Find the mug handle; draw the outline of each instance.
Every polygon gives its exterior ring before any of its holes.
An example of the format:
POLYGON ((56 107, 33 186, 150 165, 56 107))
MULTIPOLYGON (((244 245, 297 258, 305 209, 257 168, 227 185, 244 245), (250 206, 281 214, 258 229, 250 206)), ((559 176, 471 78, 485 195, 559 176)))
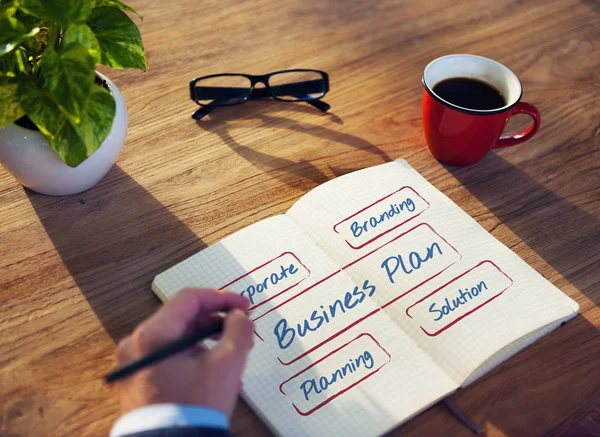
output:
POLYGON ((510 135, 500 137, 493 149, 502 148, 516 145, 527 141, 533 137, 539 129, 541 122, 541 118, 539 110, 533 105, 524 102, 520 102, 511 109, 510 117, 516 114, 526 114, 532 117, 533 122, 527 129, 510 135))

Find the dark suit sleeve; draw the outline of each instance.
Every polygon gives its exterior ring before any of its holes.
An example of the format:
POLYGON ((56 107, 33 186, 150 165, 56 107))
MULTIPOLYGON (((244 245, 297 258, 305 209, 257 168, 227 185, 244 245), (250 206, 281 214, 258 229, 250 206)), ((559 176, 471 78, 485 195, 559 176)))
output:
POLYGON ((213 428, 191 427, 174 427, 172 428, 168 428, 144 431, 138 433, 128 434, 123 437, 232 437, 228 430, 213 428))

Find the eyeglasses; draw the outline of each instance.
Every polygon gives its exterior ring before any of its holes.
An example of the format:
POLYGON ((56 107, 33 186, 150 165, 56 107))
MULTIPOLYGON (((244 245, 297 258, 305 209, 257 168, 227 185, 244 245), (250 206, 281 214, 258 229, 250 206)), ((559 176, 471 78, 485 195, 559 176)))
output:
POLYGON ((211 75, 193 79, 190 83, 190 98, 202 107, 191 116, 198 121, 208 114, 216 107, 236 105, 244 103, 249 99, 258 99, 271 97, 279 101, 294 102, 306 102, 325 113, 331 106, 320 99, 329 91, 329 81, 328 74, 322 71, 305 69, 279 71, 259 76, 232 73, 211 75), (265 88, 254 88, 257 83, 263 84, 265 88))

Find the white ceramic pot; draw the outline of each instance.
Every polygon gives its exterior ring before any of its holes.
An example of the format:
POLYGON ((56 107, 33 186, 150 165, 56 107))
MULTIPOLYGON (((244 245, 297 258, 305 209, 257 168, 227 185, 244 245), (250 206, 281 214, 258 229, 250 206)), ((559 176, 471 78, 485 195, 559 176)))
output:
POLYGON ((97 73, 100 78, 106 80, 116 103, 115 117, 109 134, 97 150, 77 167, 73 168, 65 164, 51 148, 42 134, 38 131, 29 130, 13 124, 0 129, 0 163, 24 186, 39 193, 50 195, 66 195, 78 193, 91 188, 103 178, 113 165, 124 143, 127 131, 127 112, 124 100, 120 92, 114 84, 104 75, 97 73))

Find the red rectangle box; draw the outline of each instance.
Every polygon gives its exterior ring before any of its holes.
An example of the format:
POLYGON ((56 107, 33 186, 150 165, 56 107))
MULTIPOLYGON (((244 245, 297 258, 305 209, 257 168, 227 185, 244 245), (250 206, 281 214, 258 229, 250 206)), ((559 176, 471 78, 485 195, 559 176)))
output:
POLYGON ((334 225, 333 230, 342 236, 351 248, 357 250, 362 248, 397 228, 417 217, 430 207, 429 203, 410 186, 405 186, 378 200, 334 225), (374 233, 367 235, 370 230, 374 233), (386 201, 391 203, 386 206, 386 201), (348 225, 349 220, 354 220, 348 225))
POLYGON ((406 309, 406 315, 419 323, 422 331, 429 336, 437 336, 476 311, 499 297, 513 284, 513 280, 492 261, 485 260, 435 290, 406 309))
POLYGON ((291 399, 292 405, 300 416, 308 416, 375 374, 391 360, 391 356, 372 335, 364 333, 347 343, 332 351, 303 370, 291 377, 280 385, 280 392, 291 399))
POLYGON ((310 276, 311 272, 299 259, 293 252, 285 252, 275 258, 266 262, 232 281, 220 288, 228 290, 246 296, 251 301, 250 311, 297 286, 310 276), (251 275, 255 276, 260 274, 260 280, 258 283, 251 278, 251 275), (290 274, 294 269, 289 268, 292 266, 295 267, 295 272, 290 274))

